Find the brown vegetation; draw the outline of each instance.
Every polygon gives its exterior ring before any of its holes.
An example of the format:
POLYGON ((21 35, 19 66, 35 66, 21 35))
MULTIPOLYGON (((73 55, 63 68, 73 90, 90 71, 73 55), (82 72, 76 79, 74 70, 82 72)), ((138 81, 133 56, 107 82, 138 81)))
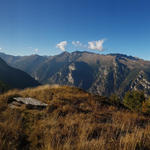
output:
POLYGON ((144 116, 137 113, 130 112, 130 111, 122 107, 111 104, 111 101, 104 97, 97 96, 84 92, 83 90, 72 87, 62 86, 43 86, 32 89, 26 89, 21 91, 17 90, 10 91, 0 96, 0 150, 150 150, 150 120, 148 116, 144 116), (13 96, 32 97, 40 100, 48 104, 47 109, 41 111, 35 110, 29 110, 24 107, 20 109, 12 109, 8 107, 7 102, 8 99, 13 96))

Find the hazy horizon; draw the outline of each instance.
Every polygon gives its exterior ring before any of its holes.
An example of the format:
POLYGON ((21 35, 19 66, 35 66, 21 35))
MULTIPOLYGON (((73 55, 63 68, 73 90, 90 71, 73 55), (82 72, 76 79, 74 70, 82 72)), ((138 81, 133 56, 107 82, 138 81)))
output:
POLYGON ((24 55, 16 55, 8 53, 2 52, 0 52, 1 53, 7 55, 18 57, 31 56, 35 56, 36 55, 40 56, 45 57, 55 56, 63 54, 65 52, 70 53, 70 54, 75 52, 90 53, 101 55, 105 55, 103 56, 108 55, 125 55, 131 57, 129 56, 134 57, 140 59, 142 59, 146 61, 150 61, 145 59, 144 59, 140 57, 129 55, 128 55, 124 53, 113 53, 103 54, 94 52, 86 51, 87 50, 83 51, 77 51, 79 50, 71 52, 66 51, 58 53, 59 54, 49 55, 44 55, 33 53, 34 54, 24 55))

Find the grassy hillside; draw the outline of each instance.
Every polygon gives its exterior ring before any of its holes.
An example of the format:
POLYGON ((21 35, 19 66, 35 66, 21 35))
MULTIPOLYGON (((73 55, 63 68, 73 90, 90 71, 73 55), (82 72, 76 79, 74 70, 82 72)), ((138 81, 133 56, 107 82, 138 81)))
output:
POLYGON ((150 121, 149 117, 145 116, 135 113, 131 112, 122 105, 118 106, 113 105, 109 99, 104 97, 92 95, 80 89, 74 87, 62 86, 41 86, 36 88, 30 89, 26 89, 21 91, 17 90, 10 91, 0 96, 0 149, 3 150, 150 150, 150 121), (48 104, 47 109, 41 111, 37 110, 29 110, 24 107, 13 109, 9 108, 7 104, 7 100, 11 97, 17 97, 15 96, 30 97, 35 98, 40 100, 48 104))

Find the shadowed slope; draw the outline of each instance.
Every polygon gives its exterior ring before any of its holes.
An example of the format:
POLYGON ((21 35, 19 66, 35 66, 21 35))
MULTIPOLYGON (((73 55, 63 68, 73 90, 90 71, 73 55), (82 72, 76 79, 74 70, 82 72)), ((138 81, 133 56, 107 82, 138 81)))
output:
POLYGON ((8 65, 1 59, 0 60, 0 81, 1 81, 6 84, 9 88, 23 88, 37 86, 40 84, 36 81, 26 73, 22 71, 21 71, 18 69, 13 68, 8 65))

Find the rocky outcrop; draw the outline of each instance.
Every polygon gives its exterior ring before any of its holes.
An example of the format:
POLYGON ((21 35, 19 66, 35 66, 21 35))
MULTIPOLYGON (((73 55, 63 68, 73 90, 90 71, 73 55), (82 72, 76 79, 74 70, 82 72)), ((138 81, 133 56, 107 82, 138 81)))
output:
POLYGON ((146 96, 150 95, 150 81, 148 81, 147 77, 145 77, 150 75, 146 75, 148 74, 142 70, 141 70, 138 74, 134 81, 131 83, 130 89, 133 90, 140 90, 145 91, 143 92, 147 95, 146 96))
POLYGON ((24 105, 27 109, 33 109, 42 110, 46 108, 47 106, 47 104, 40 101, 36 99, 32 98, 28 97, 30 98, 17 97, 13 97, 15 98, 9 98, 7 102, 10 107, 13 108, 18 108, 24 105))

